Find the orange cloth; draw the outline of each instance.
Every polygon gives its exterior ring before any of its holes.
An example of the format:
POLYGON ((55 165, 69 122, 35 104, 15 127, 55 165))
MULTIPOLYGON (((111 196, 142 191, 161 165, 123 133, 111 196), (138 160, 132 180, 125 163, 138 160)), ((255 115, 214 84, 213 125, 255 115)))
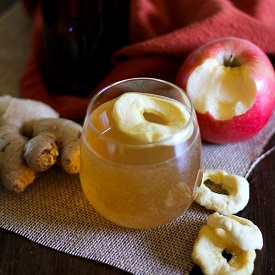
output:
POLYGON ((23 97, 44 101, 57 110, 61 116, 76 120, 83 119, 88 104, 93 94, 105 86, 119 80, 132 77, 155 77, 174 82, 179 68, 186 57, 193 49, 208 41, 218 37, 227 36, 234 36, 247 39, 262 48, 271 58, 275 57, 275 0, 179 0, 175 1, 159 0, 131 0, 129 35, 131 44, 113 54, 113 68, 91 92, 87 99, 69 95, 49 93, 44 82, 39 70, 39 63, 42 48, 41 31, 41 15, 39 3, 34 0, 23 0, 26 8, 33 20, 31 51, 28 62, 20 80, 20 92, 23 97))

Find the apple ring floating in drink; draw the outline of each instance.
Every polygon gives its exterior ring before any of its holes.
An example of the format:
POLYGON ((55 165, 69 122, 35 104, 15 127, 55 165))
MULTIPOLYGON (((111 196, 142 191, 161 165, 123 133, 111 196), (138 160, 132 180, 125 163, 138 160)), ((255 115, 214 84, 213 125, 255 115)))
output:
POLYGON ((220 228, 213 228, 205 224, 200 231, 193 247, 192 256, 193 262, 199 266, 204 274, 212 275, 221 274, 252 274, 254 267, 254 263, 256 256, 255 250, 248 250, 250 251, 243 250, 234 243, 229 237, 226 231, 220 228), (232 256, 230 260, 227 260, 223 255, 224 251, 228 254, 232 256))
POLYGON ((253 223, 249 220, 236 216, 232 215, 224 216, 218 213, 214 213, 210 215, 207 221, 207 225, 214 228, 221 228, 226 231, 228 237, 239 247, 244 250, 250 250, 261 249, 263 245, 263 241, 262 234, 258 227, 253 223))
POLYGON ((222 170, 216 170, 203 170, 203 175, 201 184, 197 191, 195 199, 196 202, 201 205, 208 209, 216 211, 221 214, 227 215, 230 214, 234 214, 242 210, 247 204, 249 200, 249 184, 247 180, 243 177, 237 175, 229 174, 222 170), (208 188, 205 183, 208 179, 209 180, 216 185, 220 185, 228 194, 223 194, 217 193, 208 188))
MULTIPOLYGON (((153 95, 132 92, 130 93, 126 93, 120 96, 116 101, 114 105, 112 115, 120 131, 134 139, 136 141, 143 143, 160 141, 171 136, 182 129, 187 124, 190 119, 190 114, 182 104, 176 101, 168 101, 153 95)), ((191 134, 192 130, 186 132, 191 134)))

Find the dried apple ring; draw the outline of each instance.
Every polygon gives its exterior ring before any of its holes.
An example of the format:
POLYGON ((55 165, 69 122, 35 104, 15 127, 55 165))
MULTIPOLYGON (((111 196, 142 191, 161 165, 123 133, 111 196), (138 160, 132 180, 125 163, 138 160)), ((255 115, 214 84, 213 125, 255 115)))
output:
POLYGON ((263 245, 263 241, 262 234, 258 227, 253 223, 250 220, 236 216, 232 215, 224 216, 218 213, 214 213, 208 217, 207 223, 210 227, 221 228, 226 231, 228 237, 239 247, 244 250, 250 250, 261 249, 263 245))
POLYGON ((192 258, 193 262, 199 266, 204 274, 214 275, 219 274, 243 274, 252 274, 254 267, 254 263, 256 256, 255 250, 246 251, 237 246, 228 236, 226 231, 220 228, 214 228, 204 225, 201 229, 195 242, 193 248, 192 254, 192 258), (224 257, 223 254, 224 251, 233 257, 229 260, 224 257))
POLYGON ((190 114, 182 104, 178 102, 151 95, 131 92, 132 93, 125 93, 118 98, 114 104, 112 113, 114 121, 116 122, 118 129, 136 141, 143 143, 159 141, 169 137, 183 128, 190 118, 190 114), (153 114, 157 118, 153 122, 145 118, 153 114))
POLYGON ((203 170, 203 176, 201 184, 197 191, 195 199, 196 202, 201 205, 208 209, 213 210, 225 215, 234 214, 242 210, 247 204, 249 200, 249 184, 247 180, 243 177, 237 175, 229 174, 222 170, 203 170), (228 194, 223 194, 217 193, 213 191, 205 185, 205 181, 209 180, 213 183, 221 186, 223 190, 227 191, 228 194))

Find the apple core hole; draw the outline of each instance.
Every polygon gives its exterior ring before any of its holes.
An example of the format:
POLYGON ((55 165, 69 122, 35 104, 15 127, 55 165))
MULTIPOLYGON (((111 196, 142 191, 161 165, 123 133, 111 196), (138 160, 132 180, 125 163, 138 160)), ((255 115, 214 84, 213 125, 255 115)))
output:
POLYGON ((208 187, 211 191, 219 194, 228 195, 228 192, 227 191, 223 189, 221 185, 216 184, 209 180, 206 180, 204 183, 206 187, 208 187))
POLYGON ((143 114, 143 115, 146 121, 147 120, 149 122, 151 122, 159 124, 165 125, 167 124, 165 120, 160 116, 152 113, 146 112, 144 113, 143 114))
POLYGON ((222 252, 222 256, 227 260, 228 263, 230 261, 233 256, 232 254, 227 252, 225 250, 222 252))

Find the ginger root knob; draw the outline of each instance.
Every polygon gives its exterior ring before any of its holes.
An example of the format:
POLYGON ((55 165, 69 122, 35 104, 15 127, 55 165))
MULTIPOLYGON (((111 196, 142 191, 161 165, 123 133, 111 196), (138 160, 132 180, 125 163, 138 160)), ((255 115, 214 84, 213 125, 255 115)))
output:
POLYGON ((38 101, 26 99, 13 98, 9 96, 0 96, 0 179, 2 183, 8 190, 16 192, 21 192, 34 181, 37 172, 48 170, 54 163, 59 163, 67 173, 78 173, 79 169, 80 139, 82 128, 79 124, 66 119, 60 118, 58 113, 48 105, 38 101))

